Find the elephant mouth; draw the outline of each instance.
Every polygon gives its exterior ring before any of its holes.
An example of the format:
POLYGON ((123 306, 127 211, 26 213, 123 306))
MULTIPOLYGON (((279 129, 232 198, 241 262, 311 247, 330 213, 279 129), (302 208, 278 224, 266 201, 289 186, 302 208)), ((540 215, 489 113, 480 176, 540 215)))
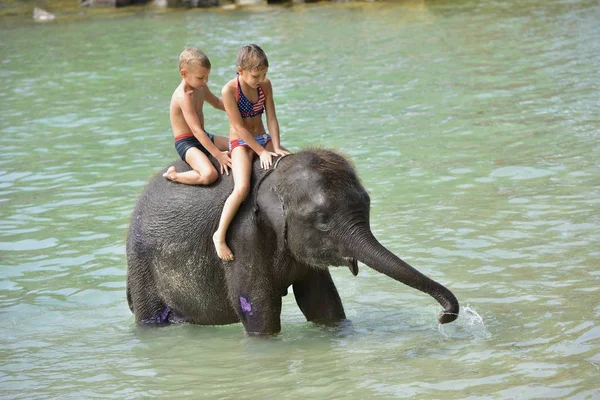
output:
POLYGON ((356 258, 352 257, 344 257, 344 261, 345 261, 352 274, 356 277, 359 271, 358 268, 358 263, 356 258))

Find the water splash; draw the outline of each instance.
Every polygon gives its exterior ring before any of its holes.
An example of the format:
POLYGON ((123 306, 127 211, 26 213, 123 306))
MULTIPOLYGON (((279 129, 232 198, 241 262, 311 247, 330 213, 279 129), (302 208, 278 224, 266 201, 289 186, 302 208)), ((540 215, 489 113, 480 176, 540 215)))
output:
POLYGON ((491 339, 491 334, 487 328, 482 318, 473 307, 468 304, 466 306, 461 308, 458 318, 453 323, 443 325, 439 323, 438 330, 446 338, 470 339, 481 340, 491 339))

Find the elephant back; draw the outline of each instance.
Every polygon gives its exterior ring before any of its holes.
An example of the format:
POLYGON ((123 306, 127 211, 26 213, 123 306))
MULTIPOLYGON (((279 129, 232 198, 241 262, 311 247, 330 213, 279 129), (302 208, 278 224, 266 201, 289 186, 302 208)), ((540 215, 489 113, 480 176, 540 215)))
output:
MULTIPOLYGON (((192 237, 200 238, 212 233, 216 230, 223 206, 227 198, 231 194, 234 185, 232 173, 219 176, 213 184, 204 186, 200 185, 188 185, 172 182, 161 175, 167 170, 167 166, 154 176, 143 191, 138 200, 132 216, 132 228, 137 225, 138 234, 150 240, 154 239, 157 243, 172 242, 180 243, 192 237)), ((244 203, 253 202, 253 190, 255 183, 261 179, 267 172, 260 167, 260 162, 257 156, 253 164, 251 191, 244 203)), ((183 172, 191 169, 187 163, 180 159, 168 165, 173 165, 177 171, 183 172)), ((213 164, 218 171, 218 163, 214 158, 210 157, 213 164)))

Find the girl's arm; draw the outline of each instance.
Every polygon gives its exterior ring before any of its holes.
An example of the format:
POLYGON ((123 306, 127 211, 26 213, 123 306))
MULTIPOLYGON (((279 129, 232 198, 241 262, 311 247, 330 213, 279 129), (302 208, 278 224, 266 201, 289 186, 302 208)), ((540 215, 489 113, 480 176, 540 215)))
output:
POLYGON ((197 111, 196 110, 194 99, 194 95, 192 91, 188 92, 184 92, 180 104, 184 119, 194 135, 206 150, 218 160, 221 152, 209 138, 201 126, 197 111))
POLYGON ((262 87, 265 92, 265 107, 267 122, 268 131, 271 136, 274 151, 278 154, 290 154, 281 148, 279 126, 278 120, 276 114, 272 87, 271 83, 269 79, 265 79, 263 83, 262 87))
POLYGON ((216 109, 220 110, 225 111, 224 104, 222 98, 219 98, 214 95, 206 85, 206 87, 205 100, 212 106, 216 109))

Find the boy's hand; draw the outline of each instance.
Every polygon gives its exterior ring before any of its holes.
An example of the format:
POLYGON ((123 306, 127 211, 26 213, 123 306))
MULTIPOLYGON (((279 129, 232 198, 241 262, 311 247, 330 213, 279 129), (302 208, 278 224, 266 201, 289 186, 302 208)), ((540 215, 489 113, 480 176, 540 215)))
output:
POLYGON ((228 151, 219 151, 219 153, 216 158, 220 165, 220 170, 221 174, 225 173, 229 176, 229 168, 231 168, 231 159, 229 155, 228 151))
POLYGON ((272 164, 272 157, 277 156, 277 154, 269 151, 265 149, 261 153, 259 157, 260 157, 260 163, 262 168, 265 169, 270 169, 270 168, 272 164))

